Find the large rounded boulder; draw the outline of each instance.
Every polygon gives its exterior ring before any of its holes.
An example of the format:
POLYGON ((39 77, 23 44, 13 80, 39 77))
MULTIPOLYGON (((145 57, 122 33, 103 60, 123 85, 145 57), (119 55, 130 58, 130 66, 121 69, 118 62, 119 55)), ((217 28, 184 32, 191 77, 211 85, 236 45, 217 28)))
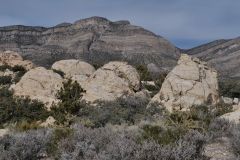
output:
POLYGON ((62 77, 58 74, 52 71, 53 70, 48 70, 42 67, 39 67, 32 69, 26 73, 16 85, 11 86, 11 90, 12 88, 14 92, 14 95, 19 96, 29 97, 31 99, 35 99, 41 101, 49 107, 53 102, 57 102, 56 96, 57 92, 63 85, 62 83, 63 81, 62 77))
POLYGON ((140 90, 140 77, 136 69, 124 62, 110 62, 97 70, 87 81, 85 85, 83 86, 86 91, 86 92, 82 98, 88 102, 105 101, 113 101, 120 97, 124 95, 133 94, 138 91, 140 90))
POLYGON ((55 70, 63 72, 65 74, 64 76, 65 78, 69 78, 75 80, 79 83, 81 84, 83 82, 95 72, 95 68, 91 65, 83 61, 72 59, 68 59, 70 60, 61 60, 56 62, 52 65, 52 69, 55 70))
POLYGON ((212 68, 208 67, 206 63, 201 61, 197 58, 193 58, 183 53, 180 58, 177 65, 167 76, 162 85, 160 92, 154 96, 150 103, 151 104, 156 102, 163 106, 170 111, 176 110, 180 110, 184 111, 189 109, 190 107, 207 103, 210 104, 215 104, 219 101, 218 88, 217 72, 212 68))
POLYGON ((33 68, 34 66, 32 62, 28 60, 23 60, 23 59, 17 52, 9 51, 3 51, 5 52, 0 52, 0 66, 4 65, 8 65, 12 67, 16 66, 16 65, 24 67, 27 70, 29 70, 33 68))

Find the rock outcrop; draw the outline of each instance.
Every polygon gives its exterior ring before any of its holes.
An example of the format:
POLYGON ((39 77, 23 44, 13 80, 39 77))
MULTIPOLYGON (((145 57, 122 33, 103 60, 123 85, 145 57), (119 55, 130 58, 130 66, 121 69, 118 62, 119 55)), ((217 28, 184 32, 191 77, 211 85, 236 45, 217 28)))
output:
POLYGON ((3 51, 5 52, 0 52, 0 66, 4 65, 8 65, 12 67, 16 66, 16 65, 24 67, 27 70, 32 69, 34 65, 33 64, 32 62, 27 60, 23 60, 23 59, 17 52, 9 51, 3 51))
POLYGON ((14 92, 14 95, 19 96, 29 97, 31 99, 36 99, 44 103, 49 107, 53 102, 57 102, 56 97, 55 97, 57 92, 62 86, 63 79, 62 79, 60 75, 56 73, 51 70, 48 70, 42 67, 38 67, 33 69, 32 69, 26 73, 16 85, 12 85, 11 88, 14 92))
POLYGON ((160 92, 154 96, 150 103, 157 102, 164 106, 168 111, 179 110, 184 111, 189 109, 192 106, 196 105, 200 105, 206 103, 214 104, 218 102, 219 97, 218 93, 218 89, 217 72, 213 69, 209 67, 203 62, 196 58, 192 58, 184 53, 180 58, 177 65, 167 76, 162 85, 160 92))
POLYGON ((83 86, 86 91, 86 92, 82 98, 88 102, 105 101, 113 101, 122 96, 126 94, 133 94, 138 91, 140 90, 140 78, 138 73, 136 69, 126 63, 122 62, 110 62, 97 70, 87 81, 85 86, 83 86))
POLYGON ((52 66, 52 69, 55 70, 61 71, 65 74, 64 77, 67 78, 75 80, 80 84, 85 82, 87 78, 95 72, 95 68, 91 65, 83 61, 72 59, 68 60, 63 60, 55 62, 52 66))
POLYGON ((9 129, 0 129, 0 138, 8 134, 9 134, 9 129))
POLYGON ((129 22, 125 21, 112 22, 104 18, 98 17, 92 17, 86 19, 80 20, 72 24, 66 23, 49 28, 41 27, 16 26, 0 27, 0 51, 11 50, 18 52, 25 58, 30 60, 37 65, 50 67, 55 61, 66 59, 83 59, 95 64, 104 64, 110 61, 122 60, 130 62, 130 64, 147 64, 152 63, 157 65, 158 67, 166 69, 171 68, 175 65, 180 54, 178 49, 164 38, 140 27, 132 25, 129 22))
POLYGON ((49 116, 45 121, 40 124, 38 124, 42 127, 53 127, 56 121, 52 116, 49 116))
POLYGON ((222 118, 228 121, 238 124, 240 124, 240 109, 237 110, 229 113, 223 114, 225 115, 220 116, 220 118, 222 118))

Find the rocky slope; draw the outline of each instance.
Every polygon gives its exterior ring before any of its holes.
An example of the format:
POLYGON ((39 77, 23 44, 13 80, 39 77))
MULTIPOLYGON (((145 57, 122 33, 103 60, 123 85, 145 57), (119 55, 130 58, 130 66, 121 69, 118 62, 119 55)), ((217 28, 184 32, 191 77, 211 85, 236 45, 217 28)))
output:
POLYGON ((130 64, 148 64, 152 63, 163 69, 168 69, 173 67, 176 63, 176 61, 179 56, 179 50, 169 42, 163 38, 152 33, 140 27, 132 25, 127 21, 122 21, 112 22, 104 18, 98 17, 93 17, 80 20, 72 24, 68 23, 63 23, 50 28, 41 27, 19 26, 0 27, 0 50, 11 50, 20 53, 23 58, 31 60, 36 64, 49 67, 53 62, 63 59, 83 59, 91 63, 99 65, 114 60, 122 60, 130 62, 130 64))
POLYGON ((240 78, 240 69, 239 71, 240 65, 240 38, 235 38, 237 39, 221 40, 213 41, 213 42, 196 47, 186 51, 185 52, 189 54, 200 58, 200 59, 205 61, 212 65, 215 69, 217 69, 220 74, 220 77, 223 78, 229 77, 232 78, 240 78))

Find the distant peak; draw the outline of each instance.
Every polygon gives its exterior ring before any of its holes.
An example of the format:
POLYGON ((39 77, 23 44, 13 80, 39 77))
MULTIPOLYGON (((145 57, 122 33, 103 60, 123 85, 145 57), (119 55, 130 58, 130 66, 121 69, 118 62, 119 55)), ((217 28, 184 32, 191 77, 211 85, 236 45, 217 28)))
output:
POLYGON ((105 22, 109 23, 110 22, 107 18, 95 16, 92 17, 83 19, 81 19, 73 23, 76 24, 81 23, 92 22, 99 23, 103 22, 107 23, 105 22))

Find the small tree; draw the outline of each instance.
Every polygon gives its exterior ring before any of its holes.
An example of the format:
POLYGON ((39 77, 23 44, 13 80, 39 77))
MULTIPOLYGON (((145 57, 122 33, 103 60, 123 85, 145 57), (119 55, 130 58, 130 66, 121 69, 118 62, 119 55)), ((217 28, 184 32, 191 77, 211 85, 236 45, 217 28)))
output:
POLYGON ((70 78, 69 80, 63 83, 63 87, 59 90, 56 96, 60 101, 60 103, 56 105, 53 105, 51 109, 53 117, 59 122, 62 123, 66 120, 66 115, 69 114, 76 115, 81 107, 82 106, 81 99, 83 95, 82 94, 84 91, 79 84, 75 81, 73 82, 70 78))

